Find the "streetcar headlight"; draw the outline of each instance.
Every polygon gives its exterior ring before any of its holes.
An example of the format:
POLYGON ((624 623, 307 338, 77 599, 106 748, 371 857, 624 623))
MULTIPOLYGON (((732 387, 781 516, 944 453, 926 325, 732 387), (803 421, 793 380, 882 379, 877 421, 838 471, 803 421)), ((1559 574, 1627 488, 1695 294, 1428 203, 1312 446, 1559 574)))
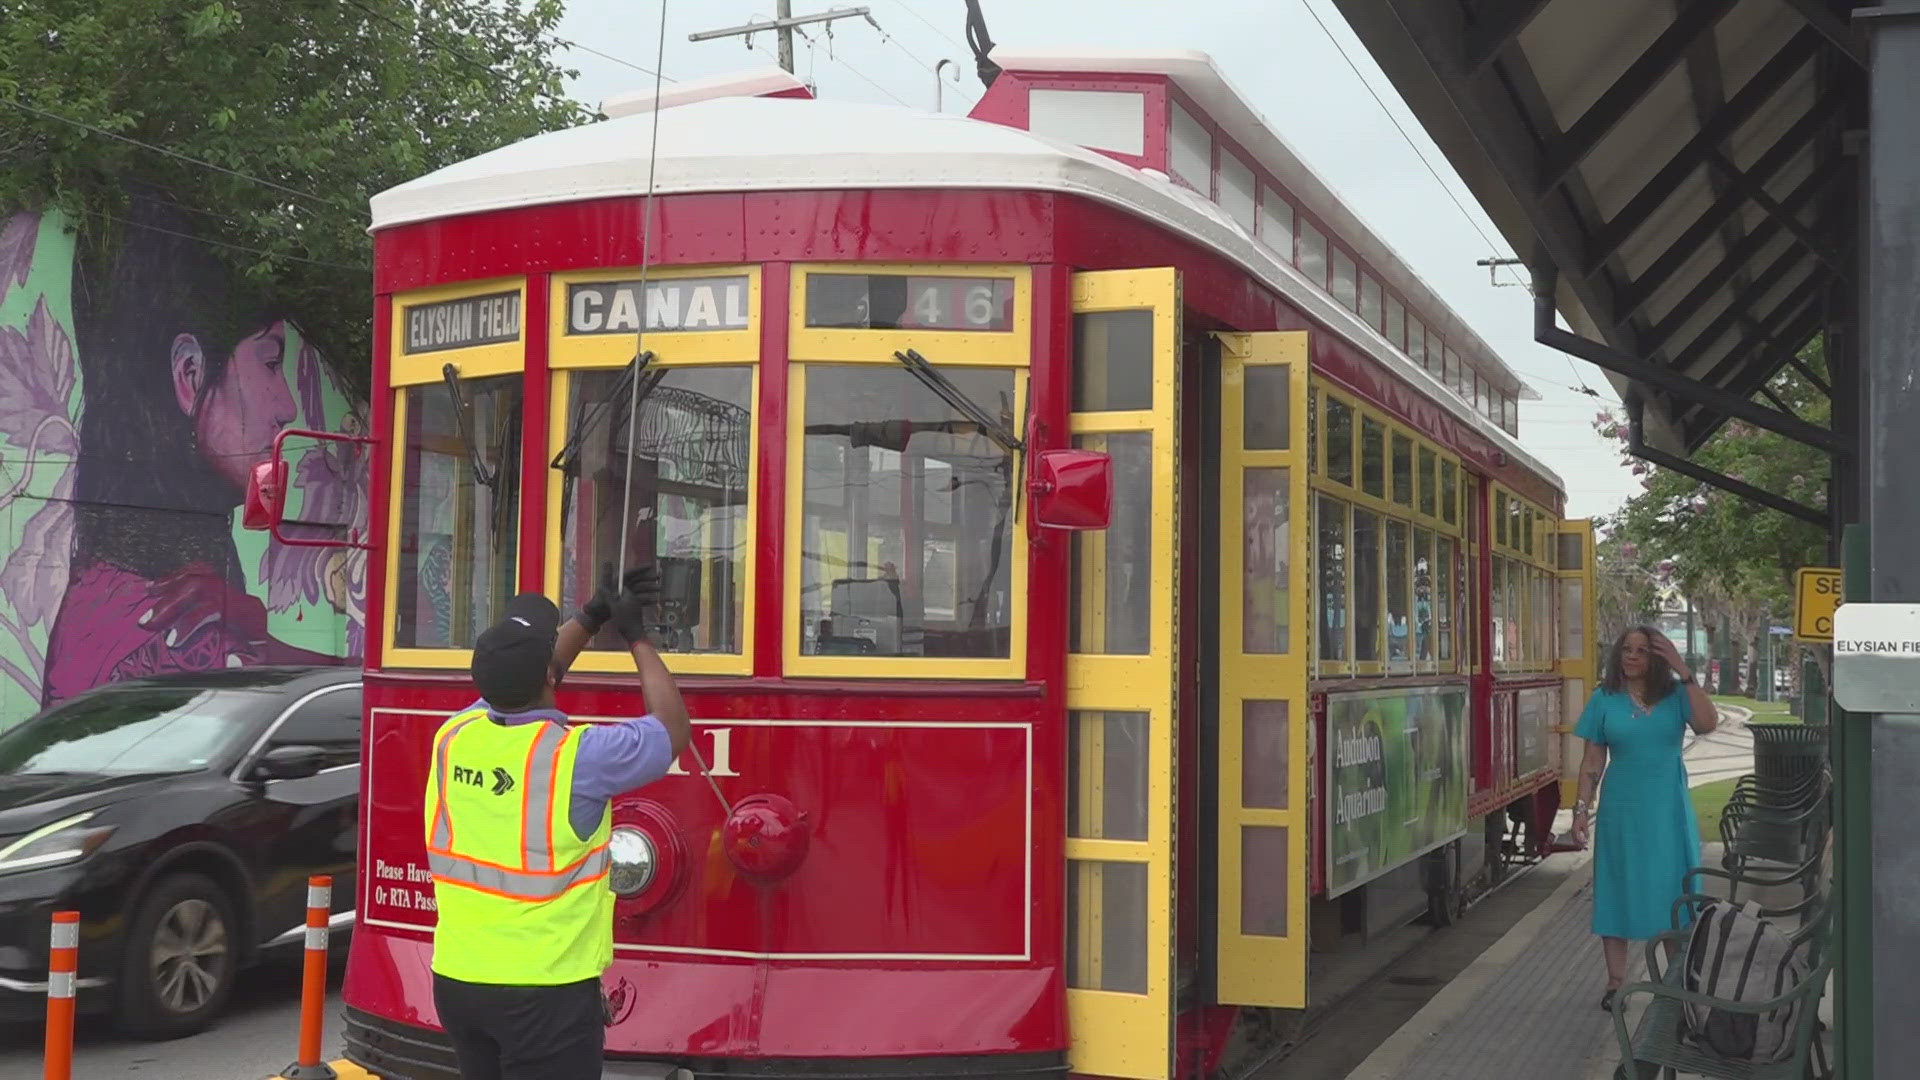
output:
POLYGON ((625 897, 634 896, 646 889, 656 875, 657 857, 653 843, 643 830, 629 826, 620 826, 613 829, 609 841, 610 870, 609 883, 614 894, 625 897))

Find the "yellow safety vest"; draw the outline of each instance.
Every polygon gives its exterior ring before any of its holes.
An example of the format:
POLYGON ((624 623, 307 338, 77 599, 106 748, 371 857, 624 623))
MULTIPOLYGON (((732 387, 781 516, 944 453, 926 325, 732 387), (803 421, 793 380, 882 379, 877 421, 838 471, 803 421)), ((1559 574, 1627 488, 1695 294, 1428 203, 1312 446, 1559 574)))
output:
POLYGON ((587 840, 580 840, 568 818, 574 765, 582 730, 544 721, 507 725, 492 721, 483 706, 454 715, 436 733, 425 807, 428 854, 438 913, 431 967, 436 973, 465 982, 501 985, 558 985, 599 978, 611 961, 614 896, 608 885, 610 808, 587 840))

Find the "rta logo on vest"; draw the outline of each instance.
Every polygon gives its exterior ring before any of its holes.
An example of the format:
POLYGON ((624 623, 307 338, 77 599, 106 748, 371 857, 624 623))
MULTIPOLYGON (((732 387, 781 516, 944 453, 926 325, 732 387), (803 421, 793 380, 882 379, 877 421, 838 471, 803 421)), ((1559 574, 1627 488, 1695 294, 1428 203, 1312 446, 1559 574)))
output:
MULTIPOLYGON (((480 770, 457 765, 452 767, 451 778, 453 782, 484 789, 489 786, 486 777, 480 770)), ((503 795, 513 790, 515 783, 514 779, 503 767, 493 767, 492 774, 491 793, 496 796, 503 795)))

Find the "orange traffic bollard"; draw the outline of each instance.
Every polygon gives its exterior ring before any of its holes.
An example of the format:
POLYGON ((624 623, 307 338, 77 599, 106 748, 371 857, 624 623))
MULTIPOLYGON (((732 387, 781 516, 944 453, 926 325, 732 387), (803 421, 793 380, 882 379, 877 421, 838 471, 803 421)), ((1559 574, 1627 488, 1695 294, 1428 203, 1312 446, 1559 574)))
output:
POLYGON ((331 903, 331 876, 317 875, 309 878, 298 1060, 284 1071, 285 1080, 335 1080, 336 1072, 320 1058, 328 962, 328 940, 331 903))
POLYGON ((52 916, 44 1064, 44 1080, 71 1080, 72 1071, 79 916, 78 911, 56 911, 52 916))

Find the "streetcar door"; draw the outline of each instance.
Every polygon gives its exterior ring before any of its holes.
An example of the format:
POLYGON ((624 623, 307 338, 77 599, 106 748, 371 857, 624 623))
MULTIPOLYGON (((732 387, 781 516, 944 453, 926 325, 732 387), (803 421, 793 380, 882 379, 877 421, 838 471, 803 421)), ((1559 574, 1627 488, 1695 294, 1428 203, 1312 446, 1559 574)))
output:
POLYGON ((1558 590, 1557 672, 1562 680, 1561 722, 1554 729, 1561 743, 1561 804, 1570 805, 1577 797, 1578 742, 1572 731, 1598 676, 1593 604, 1594 577, 1593 558, 1594 537, 1591 519, 1561 521, 1556 535, 1556 583, 1558 590))
POLYGON ((1308 601, 1307 554, 1307 333, 1293 332, 1219 334, 1218 490, 1219 586, 1215 762, 1216 776, 1214 962, 1217 1002, 1233 1005, 1304 1008, 1307 1002, 1308 823, 1306 669, 1308 601))
POLYGON ((1067 674, 1069 777, 1066 853, 1066 974, 1071 1070, 1078 1073, 1149 1080, 1172 1076, 1174 905, 1173 844, 1175 689, 1174 639, 1175 595, 1177 365, 1182 341, 1178 271, 1155 268, 1074 274, 1071 435, 1077 448, 1110 453, 1113 463, 1112 516, 1107 530, 1073 533, 1067 674))

